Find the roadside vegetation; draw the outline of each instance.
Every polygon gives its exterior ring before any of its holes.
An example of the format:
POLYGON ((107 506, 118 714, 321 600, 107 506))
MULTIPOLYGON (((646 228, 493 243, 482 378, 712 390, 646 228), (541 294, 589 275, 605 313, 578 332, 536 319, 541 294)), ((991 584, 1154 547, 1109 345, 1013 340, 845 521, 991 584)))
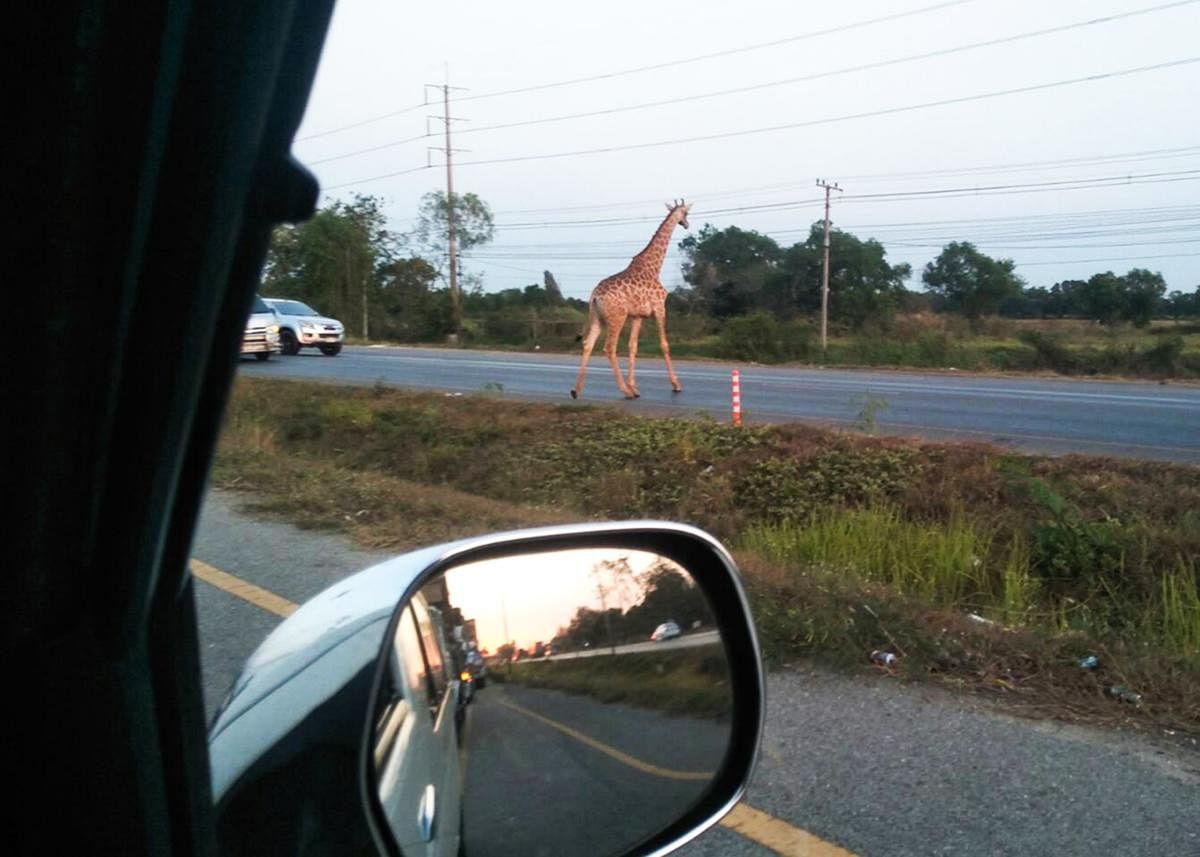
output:
POLYGON ((683 716, 721 718, 729 716, 732 704, 726 659, 719 646, 701 646, 657 652, 605 655, 559 660, 524 660, 492 668, 488 675, 492 680, 531 687, 558 690, 590 697, 606 703, 617 702, 683 716))
POLYGON ((767 660, 779 666, 803 658, 853 669, 871 669, 870 652, 883 649, 899 656, 891 672, 1003 697, 1032 712, 1093 722, 1124 722, 1200 736, 1200 468, 1075 455, 1058 458, 1018 455, 986 445, 881 438, 796 425, 736 428, 704 419, 647 419, 602 407, 507 402, 497 394, 455 397, 376 388, 342 388, 308 383, 239 379, 230 405, 214 471, 215 485, 245 492, 250 505, 308 526, 343 529, 364 545, 397 550, 442 538, 569 520, 655 517, 686 521, 714 533, 734 549, 745 576, 767 660), (1122 686, 1141 695, 1136 703, 1113 698, 1122 686), (1094 654, 1096 667, 1080 667, 1080 661, 1094 654))
MULTIPOLYGON (((889 262, 884 244, 835 228, 831 234, 829 342, 823 350, 818 337, 823 227, 818 223, 790 247, 751 229, 705 225, 678 242, 684 260, 680 271, 663 271, 663 282, 676 283, 667 300, 670 340, 674 355, 770 363, 794 362, 830 365, 1162 378, 1200 378, 1200 284, 1166 282, 1158 272, 1134 267, 1127 272, 1099 271, 1084 279, 1031 284, 1016 274, 1013 260, 990 257, 968 240, 950 241, 920 270, 889 262)), ((384 342, 523 350, 572 351, 587 322, 586 296, 595 283, 560 283, 550 271, 523 287, 490 291, 479 273, 466 268, 453 295, 448 286, 444 253, 450 201, 438 191, 423 197, 411 232, 389 231, 381 200, 368 194, 329 203, 306 223, 279 227, 273 238, 261 288, 263 295, 301 299, 346 323, 349 343, 384 342)), ((464 250, 485 246, 493 239, 493 216, 485 201, 468 192, 453 199, 459 246, 464 250)), ((661 353, 653 324, 644 326, 639 351, 649 357, 661 353)))

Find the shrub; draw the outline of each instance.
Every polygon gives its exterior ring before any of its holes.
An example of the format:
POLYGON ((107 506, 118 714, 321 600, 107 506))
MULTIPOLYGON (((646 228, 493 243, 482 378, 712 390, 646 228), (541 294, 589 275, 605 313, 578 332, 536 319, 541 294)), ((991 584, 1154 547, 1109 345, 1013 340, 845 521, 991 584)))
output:
POLYGON ((777 319, 766 313, 757 313, 728 320, 721 331, 718 343, 718 355, 725 358, 748 360, 767 363, 806 358, 809 354, 811 333, 807 325, 796 323, 781 324, 777 319))

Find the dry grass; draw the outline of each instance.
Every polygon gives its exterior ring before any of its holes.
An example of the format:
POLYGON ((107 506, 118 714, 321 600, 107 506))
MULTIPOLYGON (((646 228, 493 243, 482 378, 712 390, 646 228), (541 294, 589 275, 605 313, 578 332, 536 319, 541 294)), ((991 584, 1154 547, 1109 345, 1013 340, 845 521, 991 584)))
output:
POLYGON ((563 523, 579 518, 558 511, 491 499, 443 485, 429 485, 371 472, 344 468, 316 458, 279 455, 272 449, 274 440, 268 440, 263 449, 263 430, 254 428, 247 439, 227 431, 220 446, 213 479, 215 486, 247 494, 246 508, 279 517, 305 528, 342 530, 367 548, 401 551, 455 539, 513 529, 563 523))
POLYGON ((1056 458, 1014 455, 983 444, 931 443, 856 435, 796 425, 737 429, 701 419, 642 419, 607 408, 510 403, 492 396, 446 397, 387 389, 340 388, 308 383, 241 379, 231 402, 215 472, 216 485, 250 492, 255 506, 305 525, 343 529, 364 545, 398 550, 466 535, 570 520, 657 517, 693 523, 748 551, 741 557, 767 652, 778 663, 799 655, 861 667, 867 652, 893 638, 905 649, 905 673, 975 687, 1071 717, 1106 717, 1200 730, 1200 597, 1200 468, 1079 456, 1056 458), (1142 709, 1122 708, 1102 694, 1103 681, 1131 684, 1145 695, 1142 709), (963 625, 968 610, 1012 626, 1013 630, 963 625), (1092 673, 1070 666, 1079 655, 1099 653, 1104 672, 1092 673))

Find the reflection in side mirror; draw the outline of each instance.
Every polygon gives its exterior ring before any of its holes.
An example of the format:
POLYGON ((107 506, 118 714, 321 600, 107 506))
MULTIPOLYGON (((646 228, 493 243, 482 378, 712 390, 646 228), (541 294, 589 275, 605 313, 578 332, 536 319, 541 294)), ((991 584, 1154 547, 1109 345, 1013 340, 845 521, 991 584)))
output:
POLYGON ((396 613, 380 669, 368 753, 370 776, 384 830, 404 854, 465 854, 471 857, 506 855, 619 854, 648 841, 688 815, 714 787, 730 750, 735 707, 726 647, 709 598, 689 568, 654 551, 616 547, 536 550, 527 546, 521 552, 453 563, 424 584, 396 613))

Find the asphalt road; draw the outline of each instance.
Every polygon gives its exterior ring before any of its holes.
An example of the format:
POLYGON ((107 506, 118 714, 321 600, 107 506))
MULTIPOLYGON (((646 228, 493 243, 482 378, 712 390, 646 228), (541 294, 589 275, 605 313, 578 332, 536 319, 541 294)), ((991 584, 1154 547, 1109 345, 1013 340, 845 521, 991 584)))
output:
MULTIPOLYGON (((860 855, 1079 855, 1200 855, 1200 751, 1166 746, 1147 738, 1013 718, 972 698, 868 675, 854 677, 793 668, 769 675, 765 733, 758 767, 746 795, 747 804, 860 855)), ((339 536, 311 532, 239 513, 236 496, 217 493, 207 499, 192 555, 294 601, 303 601, 334 581, 384 557, 353 549, 339 536)), ((280 619, 200 581, 196 583, 206 704, 210 713, 235 676, 240 663, 280 619)), ((622 788, 637 789, 638 770, 625 771, 627 782, 590 748, 551 728, 543 734, 527 714, 511 710, 490 712, 492 685, 479 694, 479 736, 468 726, 468 741, 484 740, 486 720, 555 742, 556 765, 566 756, 622 788)), ((637 720, 598 717, 543 703, 539 710, 556 721, 596 731, 595 739, 658 762, 670 757, 649 755, 659 749, 621 731, 622 726, 641 726, 637 720)), ((689 857, 769 854, 761 845, 718 826, 677 852, 689 857)), ((520 788, 504 796, 522 824, 532 824, 556 811, 553 804, 537 810, 520 788)), ((553 766, 531 767, 525 752, 525 787, 543 796, 537 777, 554 777, 553 766)), ((703 770, 702 761, 676 756, 672 763, 686 770, 703 770)), ((485 749, 468 755, 468 770, 488 762, 485 749)), ((585 824, 592 809, 584 809, 570 823, 585 824)))
POLYGON ((583 842, 589 855, 618 854, 646 836, 659 831, 696 801, 707 787, 728 745, 728 727, 711 721, 690 720, 555 692, 492 683, 479 693, 468 709, 463 806, 465 852, 472 857, 552 857, 580 852, 583 842), (640 770, 563 730, 562 726, 593 739, 601 745, 646 763, 640 770))
MULTIPOLYGON (((747 421, 804 421, 847 426, 861 426, 865 400, 887 405, 874 416, 875 429, 889 433, 989 441, 1029 451, 1057 454, 1075 452, 1200 463, 1200 387, 1142 382, 1114 382, 898 372, 778 368, 741 365, 742 410, 747 421)), ((504 396, 569 403, 579 357, 571 355, 348 346, 337 358, 306 352, 265 362, 242 360, 241 372, 247 376, 302 378, 356 384, 383 384, 472 394, 499 384, 504 396)), ((730 364, 675 360, 684 393, 671 394, 662 360, 642 358, 637 362, 641 399, 629 403, 620 398, 605 357, 592 356, 583 402, 617 403, 633 412, 691 415, 701 411, 725 420, 730 414, 730 364)))

